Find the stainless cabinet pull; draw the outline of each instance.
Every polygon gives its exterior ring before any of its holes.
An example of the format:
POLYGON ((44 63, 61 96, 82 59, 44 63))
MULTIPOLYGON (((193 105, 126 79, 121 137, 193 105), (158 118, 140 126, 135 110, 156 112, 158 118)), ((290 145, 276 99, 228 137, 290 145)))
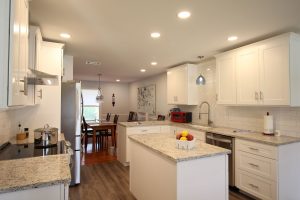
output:
POLYGON ((255 100, 258 100, 259 99, 258 94, 258 92, 255 92, 255 100))
POLYGON ((259 149, 251 147, 249 147, 250 150, 259 151, 259 149))
POLYGON ((41 94, 38 96, 41 100, 42 98, 42 89, 41 88, 38 92, 41 94))
POLYGON ((264 92, 260 91, 260 100, 263 100, 263 93, 264 92))
POLYGON ((27 77, 23 77, 25 78, 24 79, 19 81, 23 83, 24 83, 23 90, 20 90, 20 92, 25 93, 23 94, 27 96, 28 94, 28 88, 27 77))
POLYGON ((259 189, 259 186, 255 185, 250 183, 249 185, 254 188, 257 189, 259 189))
POLYGON ((259 168, 259 165, 251 163, 247 163, 250 165, 254 167, 259 168))

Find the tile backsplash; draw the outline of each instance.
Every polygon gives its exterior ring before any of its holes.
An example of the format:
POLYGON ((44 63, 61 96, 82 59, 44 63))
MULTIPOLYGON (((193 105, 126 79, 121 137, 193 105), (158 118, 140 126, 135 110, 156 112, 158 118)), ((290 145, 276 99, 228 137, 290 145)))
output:
POLYGON ((15 123, 13 119, 14 119, 14 111, 0 111, 0 145, 9 140, 13 133, 15 129, 16 130, 12 125, 12 124, 16 124, 15 123))

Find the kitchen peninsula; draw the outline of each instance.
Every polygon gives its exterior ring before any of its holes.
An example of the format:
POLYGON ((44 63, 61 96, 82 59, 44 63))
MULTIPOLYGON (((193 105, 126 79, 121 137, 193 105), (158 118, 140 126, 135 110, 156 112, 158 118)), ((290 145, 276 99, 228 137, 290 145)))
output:
POLYGON ((176 140, 173 133, 159 134, 151 134, 133 135, 129 136, 130 140, 130 155, 131 159, 130 164, 130 190, 137 199, 149 200, 153 199, 162 200, 207 199, 224 200, 228 199, 228 158, 229 150, 207 144, 197 139, 196 144, 192 150, 176 149, 176 140))

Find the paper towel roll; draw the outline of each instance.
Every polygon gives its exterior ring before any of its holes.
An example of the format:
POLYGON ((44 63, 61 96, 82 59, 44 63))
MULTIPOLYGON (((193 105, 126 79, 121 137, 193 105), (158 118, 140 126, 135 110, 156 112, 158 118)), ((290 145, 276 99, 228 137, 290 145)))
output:
POLYGON ((267 115, 264 116, 264 133, 267 134, 274 134, 274 126, 273 117, 271 114, 270 116, 268 112, 267 115))

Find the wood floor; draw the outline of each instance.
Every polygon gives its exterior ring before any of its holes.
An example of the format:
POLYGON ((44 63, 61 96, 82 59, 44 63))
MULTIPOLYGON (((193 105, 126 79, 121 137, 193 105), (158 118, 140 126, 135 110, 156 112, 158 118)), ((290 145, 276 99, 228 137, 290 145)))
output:
MULTIPOLYGON (((102 150, 95 153, 91 152, 88 147, 87 153, 83 153, 81 171, 81 183, 76 186, 70 187, 70 200, 135 200, 134 196, 130 193, 129 188, 129 167, 125 167, 120 163, 116 160, 116 156, 113 156, 106 151, 108 150, 102 150)), ((252 200, 252 199, 238 192, 230 191, 230 195, 229 200, 252 200)))

